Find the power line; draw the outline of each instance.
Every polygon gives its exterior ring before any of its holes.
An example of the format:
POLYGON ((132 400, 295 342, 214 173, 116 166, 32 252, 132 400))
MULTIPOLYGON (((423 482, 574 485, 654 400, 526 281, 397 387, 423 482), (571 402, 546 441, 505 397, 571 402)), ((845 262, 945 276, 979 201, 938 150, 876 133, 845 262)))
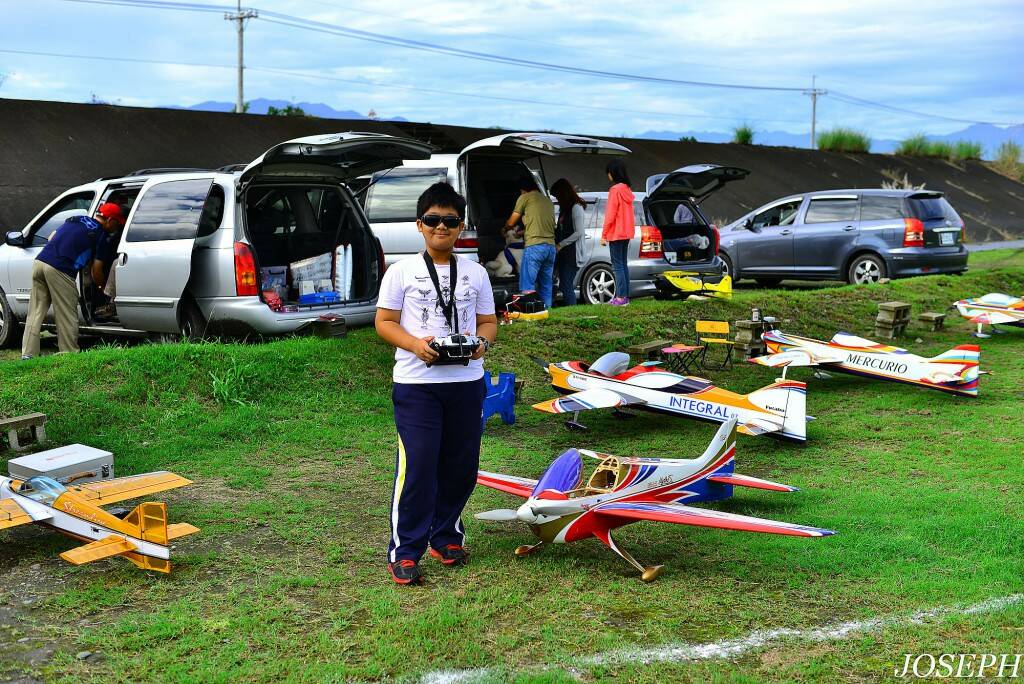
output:
MULTIPOLYGON (((804 88, 695 81, 600 70, 518 58, 452 47, 345 27, 266 10, 260 10, 261 18, 266 22, 294 28, 347 37, 370 42, 481 61, 543 70, 619 80, 681 86, 707 87, 725 89, 782 92, 802 92, 804 88)), ((221 11, 234 9, 220 6, 162 0, 62 0, 85 4, 114 5, 144 8, 173 9, 188 11, 221 11)))
POLYGON ((974 124, 985 124, 997 126, 1005 126, 1016 125, 1022 122, 992 122, 963 119, 934 114, 930 114, 860 98, 837 91, 832 90, 831 95, 840 101, 853 105, 902 113, 925 118, 929 118, 959 123, 974 124))
MULTIPOLYGON (((349 79, 316 73, 259 66, 245 66, 248 71, 351 84, 375 88, 391 89, 522 104, 527 104, 597 111, 604 111, 655 116, 665 116, 683 119, 690 118, 718 120, 739 121, 745 120, 750 117, 740 117, 694 114, 674 112, 630 109, 577 104, 516 97, 508 97, 378 82, 356 79, 349 79)), ((168 61, 144 58, 117 57, 23 50, 0 48, 0 53, 88 60, 202 68, 236 69, 236 66, 212 63, 168 61)), ((764 123, 803 123, 802 121, 786 119, 757 119, 764 123)))

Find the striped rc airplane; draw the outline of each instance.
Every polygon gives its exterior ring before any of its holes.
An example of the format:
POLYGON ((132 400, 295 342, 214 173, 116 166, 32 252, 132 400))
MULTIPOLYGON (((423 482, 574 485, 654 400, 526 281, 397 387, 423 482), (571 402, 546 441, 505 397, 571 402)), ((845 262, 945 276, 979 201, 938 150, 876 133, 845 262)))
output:
POLYGON ((188 523, 168 524, 165 503, 144 502, 122 518, 105 511, 101 507, 126 500, 192 484, 189 480, 168 472, 155 472, 146 474, 70 486, 66 486, 49 477, 39 476, 22 481, 0 476, 0 530, 30 523, 37 523, 87 543, 59 555, 75 566, 115 556, 122 556, 140 568, 165 573, 170 573, 169 544, 172 540, 200 531, 188 523))
POLYGON ((478 513, 475 517, 482 520, 524 522, 540 541, 533 545, 519 546, 514 553, 522 557, 549 543, 560 544, 596 537, 641 573, 641 580, 648 582, 658 577, 663 566, 643 566, 614 542, 611 531, 628 524, 646 520, 731 530, 806 537, 820 537, 835 534, 830 530, 740 515, 690 505, 729 499, 737 486, 784 492, 798 491, 795 487, 737 474, 734 465, 738 417, 732 416, 722 425, 701 457, 692 459, 622 458, 581 449, 570 449, 555 459, 540 478, 536 480, 482 471, 478 473, 478 484, 521 497, 527 501, 516 509, 501 509, 478 513), (597 462, 587 481, 583 480, 584 456, 597 462))
POLYGON ((806 442, 806 385, 802 382, 782 380, 745 395, 718 388, 705 379, 668 372, 660 368, 660 362, 645 362, 630 368, 630 355, 620 352, 609 352, 590 365, 577 361, 550 363, 537 360, 549 375, 553 389, 567 395, 533 405, 534 409, 554 414, 573 413, 573 418, 565 424, 572 429, 584 429, 578 421, 579 412, 587 409, 630 407, 674 416, 721 423, 738 416, 738 432, 749 435, 770 434, 797 442, 806 442))
POLYGON ((924 358, 899 347, 884 345, 840 331, 828 342, 793 335, 770 329, 761 335, 769 354, 748 360, 753 364, 783 368, 783 379, 789 367, 823 366, 835 371, 877 379, 906 383, 967 396, 977 396, 980 358, 980 348, 976 345, 961 345, 931 358, 924 358))
POLYGON ((976 299, 969 298, 957 301, 953 305, 962 317, 977 325, 977 329, 973 336, 980 338, 988 338, 989 334, 983 333, 983 327, 986 323, 992 327, 992 331, 998 333, 1005 332, 994 327, 998 325, 1006 325, 1024 327, 1024 298, 1014 297, 1009 295, 997 293, 990 293, 976 299))

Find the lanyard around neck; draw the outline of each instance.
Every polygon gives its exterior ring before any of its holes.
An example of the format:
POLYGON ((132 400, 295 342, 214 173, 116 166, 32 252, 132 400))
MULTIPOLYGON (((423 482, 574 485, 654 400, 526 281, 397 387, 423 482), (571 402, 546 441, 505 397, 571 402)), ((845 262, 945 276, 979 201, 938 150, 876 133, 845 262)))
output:
POLYGON ((455 325, 456 319, 455 310, 456 298, 455 293, 457 282, 457 263, 454 255, 450 255, 449 268, 450 288, 448 301, 445 301, 438 274, 432 258, 426 251, 422 254, 437 295, 437 303, 443 314, 450 332, 455 333, 455 325))

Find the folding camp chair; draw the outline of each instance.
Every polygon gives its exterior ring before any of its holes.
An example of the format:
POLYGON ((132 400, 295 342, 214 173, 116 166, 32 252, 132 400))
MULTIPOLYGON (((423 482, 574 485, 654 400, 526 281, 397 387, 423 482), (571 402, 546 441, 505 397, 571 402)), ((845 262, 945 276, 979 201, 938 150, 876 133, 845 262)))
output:
POLYGON ((666 359, 666 369, 670 371, 685 375, 692 373, 700 364, 700 356, 705 348, 704 346, 696 346, 681 344, 674 344, 661 350, 663 358, 666 359))
POLYGON ((730 324, 725 321, 717 321, 697 320, 695 324, 698 342, 704 346, 700 359, 702 368, 720 370, 731 367, 734 341, 726 339, 730 332, 730 324), (709 366, 707 361, 708 349, 713 346, 719 346, 725 348, 725 356, 721 361, 709 366))

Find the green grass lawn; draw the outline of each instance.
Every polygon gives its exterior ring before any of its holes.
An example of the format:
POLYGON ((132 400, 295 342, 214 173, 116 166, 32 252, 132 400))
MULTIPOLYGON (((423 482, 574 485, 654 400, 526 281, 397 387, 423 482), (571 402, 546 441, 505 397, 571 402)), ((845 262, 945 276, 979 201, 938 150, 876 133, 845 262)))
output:
MULTIPOLYGON (((658 581, 643 585, 631 568, 593 539, 515 559, 513 548, 532 539, 524 526, 477 522, 471 513, 515 504, 514 497, 482 488, 472 496, 465 519, 473 563, 454 572, 425 559, 430 584, 420 590, 393 587, 384 569, 395 440, 389 396, 391 352, 366 328, 342 340, 290 339, 259 345, 232 344, 101 346, 79 355, 0 364, 0 416, 43 410, 53 444, 80 442, 114 451, 119 475, 169 468, 197 484, 156 498, 168 501, 172 520, 194 522, 203 532, 177 543, 171 577, 144 574, 120 558, 75 569, 56 557, 74 542, 35 526, 0 532, 0 680, 5 675, 72 681, 334 681, 416 677, 440 669, 487 668, 481 678, 496 681, 658 681, 872 680, 889 678, 905 652, 1019 652, 1024 608, 903 622, 834 642, 785 639, 732 659, 687 662, 595 661, 590 656, 625 648, 738 639, 758 630, 807 628, 971 603, 1024 591, 1022 530, 1024 329, 982 341, 982 388, 977 400, 841 375, 823 382, 798 369, 790 377, 808 381, 809 444, 739 436, 737 471, 800 486, 794 495, 742 490, 723 510, 836 529, 836 537, 803 540, 642 522, 622 529, 617 540, 643 563, 667 565, 658 581)), ((504 326, 487 365, 492 371, 512 370, 528 381, 514 427, 493 418, 484 435, 482 466, 487 469, 536 478, 555 455, 573 444, 624 456, 698 456, 715 432, 714 425, 644 414, 625 422, 591 411, 588 434, 568 433, 558 419, 527 407, 553 394, 531 357, 591 360, 617 346, 662 337, 689 340, 694 318, 745 319, 753 305, 785 321, 782 330, 826 339, 839 329, 870 337, 877 302, 898 299, 914 303, 914 313, 944 310, 954 299, 996 291, 1024 293, 1024 263, 1008 251, 972 256, 972 272, 960 277, 927 277, 868 287, 743 290, 730 302, 635 301, 628 309, 588 307, 555 310, 547 323, 504 326), (600 337, 613 330, 631 337, 612 343, 600 337)), ((944 332, 928 333, 914 323, 901 345, 927 356, 972 340, 969 324, 953 314, 944 332)), ((708 373, 719 385, 744 393, 770 383, 776 371, 743 363, 732 371, 708 373)))

